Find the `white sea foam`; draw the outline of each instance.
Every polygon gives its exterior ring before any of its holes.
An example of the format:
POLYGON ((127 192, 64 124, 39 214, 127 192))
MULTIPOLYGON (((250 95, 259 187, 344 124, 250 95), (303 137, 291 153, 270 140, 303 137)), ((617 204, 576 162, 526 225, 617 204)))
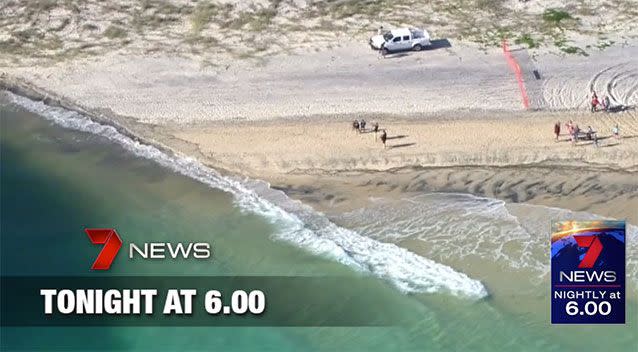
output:
MULTIPOLYGON (((548 245, 552 221, 569 220, 575 219, 582 220, 604 219, 604 217, 584 212, 576 212, 565 209, 529 204, 512 204, 499 200, 464 194, 442 193, 430 193, 409 198, 391 201, 381 200, 372 206, 343 214, 336 219, 340 223, 345 223, 363 235, 382 241, 395 242, 407 239, 419 239, 427 243, 426 255, 441 260, 446 257, 462 261, 471 257, 500 263, 515 270, 523 270, 536 273, 539 278, 547 278, 550 270, 548 245)), ((627 276, 629 281, 638 284, 638 227, 627 224, 627 276)))
POLYGON ((335 225, 324 216, 297 202, 292 201, 282 193, 271 189, 263 183, 246 180, 239 181, 222 175, 192 158, 164 152, 153 146, 138 142, 121 133, 114 127, 98 123, 81 114, 11 94, 11 98, 14 103, 63 127, 100 135, 118 144, 135 155, 153 160, 163 166, 215 188, 231 193, 234 197, 236 203, 242 210, 259 214, 275 225, 278 230, 277 238, 288 241, 314 253, 327 256, 355 269, 375 275, 392 283, 402 292, 447 292, 457 296, 479 299, 488 295, 486 289, 481 283, 449 267, 417 255, 407 250, 390 243, 384 243, 335 225))

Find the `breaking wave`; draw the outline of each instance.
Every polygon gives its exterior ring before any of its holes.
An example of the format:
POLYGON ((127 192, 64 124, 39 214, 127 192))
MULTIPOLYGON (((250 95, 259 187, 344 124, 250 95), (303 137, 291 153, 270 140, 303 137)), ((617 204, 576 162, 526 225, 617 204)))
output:
POLYGON ((201 182, 211 187, 231 193, 237 206, 244 211, 255 213, 264 217, 279 230, 275 238, 290 242, 313 253, 326 256, 362 272, 371 274, 390 282, 403 292, 410 293, 426 292, 430 293, 441 292, 474 299, 478 299, 488 296, 487 291, 483 284, 449 267, 418 255, 394 244, 382 242, 336 225, 323 215, 300 203, 290 199, 282 192, 271 189, 266 183, 252 180, 238 180, 223 176, 216 171, 189 157, 165 152, 154 146, 139 142, 121 133, 113 126, 98 123, 77 112, 51 106, 16 95, 8 93, 13 103, 63 127, 102 136, 115 143, 137 156, 153 160, 162 166, 201 182))

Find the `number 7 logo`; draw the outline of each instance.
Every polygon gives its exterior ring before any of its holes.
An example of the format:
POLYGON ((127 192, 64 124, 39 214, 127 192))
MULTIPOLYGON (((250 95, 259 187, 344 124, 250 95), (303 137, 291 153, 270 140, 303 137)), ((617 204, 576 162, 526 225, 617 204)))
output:
POLYGON ((91 268, 93 270, 108 270, 122 245, 122 240, 114 229, 91 229, 85 228, 86 233, 93 244, 104 244, 103 248, 97 257, 91 268))
POLYGON ((603 248, 603 246, 597 236, 591 235, 587 235, 583 236, 573 236, 579 247, 589 248, 585 254, 582 260, 579 264, 578 268, 591 268, 593 267, 603 248))

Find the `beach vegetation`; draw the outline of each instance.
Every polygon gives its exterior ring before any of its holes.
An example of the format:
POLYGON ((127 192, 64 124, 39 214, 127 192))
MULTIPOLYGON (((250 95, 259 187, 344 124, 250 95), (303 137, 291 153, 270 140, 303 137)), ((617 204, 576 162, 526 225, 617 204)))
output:
POLYGON ((82 25, 82 28, 85 30, 92 31, 96 31, 100 28, 98 26, 92 23, 86 23, 82 25))
POLYGON ((127 33, 125 29, 119 26, 115 25, 111 25, 104 31, 103 35, 112 40, 114 39, 123 38, 127 37, 127 33))
POLYGON ((569 54, 578 54, 584 56, 589 56, 589 54, 581 48, 580 47, 572 46, 561 46, 563 47, 559 47, 562 52, 569 54))
POLYGON ((595 7, 591 6, 587 6, 587 4, 583 2, 583 3, 576 5, 575 12, 577 15, 584 16, 595 16, 597 12, 599 9, 595 7))
POLYGON ((135 12, 136 13, 131 22, 138 33, 143 33, 147 28, 156 29, 162 26, 180 21, 182 16, 190 14, 191 7, 185 6, 177 6, 165 0, 144 0, 135 12))
POLYGON ((70 18, 66 17, 56 26, 52 28, 51 27, 51 31, 57 32, 62 30, 67 27, 70 22, 70 18))
POLYGON ((259 10, 255 15, 253 20, 251 24, 251 28, 255 31, 259 32, 264 30, 270 25, 272 21, 278 13, 278 9, 277 9, 279 1, 267 8, 259 10))
MULTIPOLYGON (((238 51, 249 49, 257 56, 287 53, 299 46, 301 41, 312 41, 306 46, 312 50, 326 50, 331 46, 325 44, 339 35, 354 41, 365 40, 382 25, 387 28, 411 25, 426 28, 435 40, 448 38, 476 43, 484 50, 499 46, 504 38, 531 49, 546 47, 565 53, 581 53, 585 50, 603 50, 613 44, 606 37, 629 27, 638 10, 630 1, 619 1, 614 9, 603 10, 602 5, 580 0, 569 0, 565 4, 539 12, 512 7, 510 0, 341 0, 307 1, 307 6, 298 6, 287 1, 284 6, 292 11, 283 11, 285 0, 264 0, 248 5, 218 0, 179 1, 174 0, 104 1, 91 1, 89 6, 82 0, 5 0, 0 7, 0 27, 5 29, 2 50, 8 63, 16 55, 39 59, 50 57, 57 60, 57 54, 48 49, 59 45, 56 40, 62 41, 64 50, 97 42, 90 52, 97 54, 120 48, 128 42, 133 43, 143 41, 149 45, 134 45, 129 50, 146 50, 153 45, 157 52, 190 53, 202 60, 212 60, 217 55, 237 56, 238 51), (290 41, 266 48, 257 46, 268 41, 272 33, 285 33, 291 37, 290 41), (222 38, 241 37, 243 41, 226 43, 222 38), (117 40, 107 44, 98 40, 100 36, 117 40), (577 40, 573 47, 564 43, 571 39, 577 40), (68 30, 71 26, 82 29, 78 33, 68 30), (106 20, 96 23, 96 18, 106 20), (191 52, 196 45, 197 53, 191 52), (58 39, 48 40, 55 35, 58 39), (5 12, 12 15, 2 16, 5 12)), ((629 32, 626 38, 637 37, 629 32)))
POLYGON ((29 1, 26 1, 25 4, 29 10, 31 10, 37 12, 41 12, 39 11, 45 12, 49 11, 53 9, 57 6, 57 1, 55 0, 33 0, 29 1))
POLYGON ((239 30, 243 28, 253 21, 253 13, 246 12, 242 12, 237 16, 227 20, 222 23, 222 27, 234 30, 239 30))
POLYGON ((191 30, 193 34, 198 34, 204 29, 208 26, 211 20, 215 15, 219 13, 221 7, 216 4, 209 2, 199 2, 195 7, 192 12, 190 20, 191 24, 191 30))
POLYGON ((601 40, 596 46, 599 50, 603 50, 611 46, 616 43, 612 40, 601 40))
POLYGON ((27 50, 25 46, 19 41, 14 37, 12 37, 8 39, 3 41, 0 41, 0 47, 3 53, 8 54, 10 53, 16 55, 23 55, 27 54, 27 50))
POLYGON ((566 38, 562 37, 555 40, 554 45, 562 52, 568 54, 578 54, 584 56, 589 56, 589 54, 583 49, 579 47, 571 45, 568 44, 566 38))
POLYGON ((46 41, 44 41, 42 46, 44 49, 51 50, 58 50, 62 48, 64 44, 61 39, 57 36, 52 36, 46 41))
POLYGON ((30 29, 26 29, 13 32, 12 35, 14 37, 20 42, 28 42, 38 38, 39 37, 43 37, 44 35, 34 28, 28 28, 30 29))
POLYGON ((236 55, 237 58, 240 59, 248 59, 254 57, 253 53, 246 51, 244 51, 237 54, 236 55))
POLYGON ((539 47, 539 42, 534 39, 530 34, 524 34, 519 37, 515 39, 515 44, 524 44, 530 49, 539 47))
POLYGON ((392 12, 393 8, 397 6, 402 5, 401 1, 379 0, 327 0, 329 1, 318 2, 314 10, 320 16, 329 16, 333 18, 340 19, 349 18, 356 15, 373 16, 379 16, 380 14, 392 12))
POLYGON ((199 45, 207 48, 214 47, 218 46, 220 43, 218 39, 214 37, 201 35, 192 35, 188 37, 187 37, 184 42, 190 45, 199 45))
POLYGON ((78 47, 73 47, 67 49, 57 50, 54 55, 50 58, 54 61, 59 62, 77 58, 87 57, 93 54, 87 50, 83 50, 78 47))
POLYGON ((556 26, 560 26, 562 22, 573 19, 573 17, 567 12, 563 10, 557 9, 546 9, 542 15, 543 20, 547 23, 556 26))
POLYGON ((236 30, 243 29, 248 29, 255 32, 259 32, 263 31, 269 27, 274 19, 277 15, 279 6, 282 0, 272 0, 267 7, 257 8, 253 7, 248 11, 242 12, 235 17, 223 23, 223 27, 236 30))

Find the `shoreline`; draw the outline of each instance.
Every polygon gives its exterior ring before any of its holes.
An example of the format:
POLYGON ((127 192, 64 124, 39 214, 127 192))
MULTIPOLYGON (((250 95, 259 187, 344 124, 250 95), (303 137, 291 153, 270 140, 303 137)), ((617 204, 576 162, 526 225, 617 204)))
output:
MULTIPOLYGON (((410 158, 405 162, 378 168, 369 167, 353 168, 325 168, 321 167, 273 170, 266 164, 259 168, 237 167, 227 161, 247 156, 246 150, 238 149, 226 159, 213 157, 196 142, 173 135, 176 130, 175 126, 160 126, 140 123, 114 113, 86 108, 74 102, 44 90, 26 81, 3 77, 0 81, 0 88, 31 99, 81 113, 98 122, 113 126, 120 132, 142 143, 149 144, 169 153, 193 157, 223 174, 239 178, 246 177, 267 181, 272 188, 282 190, 291 198, 299 200, 327 213, 366 204, 366 193, 371 190, 365 186, 376 179, 392 185, 385 191, 381 191, 379 195, 391 197, 406 196, 425 190, 433 192, 460 192, 480 196, 485 196, 516 203, 520 202, 540 205, 560 207, 576 211, 589 211, 605 216, 624 215, 631 223, 638 223, 638 214, 630 209, 638 209, 638 198, 630 196, 638 194, 638 184, 630 182, 638 170, 638 162, 621 166, 608 163, 590 163, 576 158, 552 159, 522 163, 518 162, 497 164, 461 163, 440 164, 423 165, 415 164, 410 158), (559 183, 588 179, 577 176, 600 174, 613 176, 602 185, 610 189, 601 192, 591 185, 589 200, 584 198, 570 204, 571 195, 563 195, 559 192, 548 192, 538 187, 533 190, 533 196, 519 197, 506 192, 486 192, 477 185, 483 180, 505 178, 520 174, 519 180, 524 179, 523 184, 543 184, 543 178, 538 175, 545 173, 545 178, 558 173, 564 174, 546 183, 555 185, 559 183), (442 174, 450 175, 455 173, 466 176, 465 185, 432 182, 426 187, 420 189, 409 189, 416 178, 428 185, 427 178, 442 174), (349 207, 335 206, 334 196, 335 191, 347 196, 349 207), (316 202, 317 193, 328 198, 316 202), (620 189, 611 191, 618 180, 620 189), (393 192, 398 188, 408 189, 401 193, 393 192), (473 173, 488 173, 481 176, 469 176, 473 173), (610 207, 609 203, 614 201, 621 205, 610 207), (617 199, 628 191, 629 194, 617 199)), ((217 136, 230 130, 235 132, 248 129, 247 134, 263 135, 249 129, 297 127, 306 125, 307 120, 285 119, 276 121, 205 123, 179 127, 182 132, 197 129, 214 128, 217 136)), ((405 119, 391 119, 387 123, 421 125, 444 123, 464 123, 479 124, 499 121, 492 116, 487 121, 475 116, 471 119, 439 119, 420 121, 405 119)), ((550 115, 549 120, 566 114, 561 112, 537 112, 517 113, 511 112, 506 115, 517 115, 502 123, 525 123, 540 116, 550 115)), ((322 121, 340 126, 344 133, 351 136, 356 133, 349 129, 343 118, 327 117, 322 121)), ((638 144, 638 139, 631 138, 624 146, 630 148, 638 144)), ((577 112, 569 112, 568 117, 584 116, 577 112)), ((302 140, 308 136, 301 134, 302 140)), ((520 193, 517 189, 513 194, 520 193)))

